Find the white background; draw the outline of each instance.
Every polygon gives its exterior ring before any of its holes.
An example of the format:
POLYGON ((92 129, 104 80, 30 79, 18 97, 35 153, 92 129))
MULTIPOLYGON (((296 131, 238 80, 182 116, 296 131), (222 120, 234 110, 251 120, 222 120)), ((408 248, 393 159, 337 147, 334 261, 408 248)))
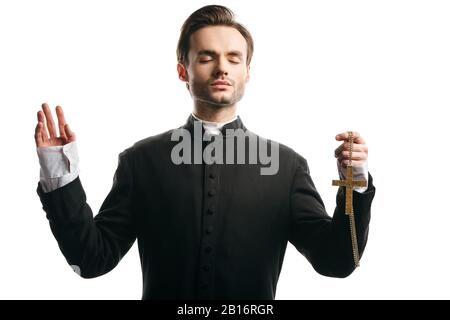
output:
MULTIPOLYGON (((313 178, 330 214, 334 211, 336 189, 330 183, 338 176, 333 153, 338 144, 333 138, 337 133, 352 129, 360 132, 369 146, 369 166, 377 191, 373 204, 369 241, 359 269, 346 279, 333 279, 318 275, 301 255, 289 244, 278 285, 276 299, 413 299, 450 298, 450 243, 448 198, 449 164, 447 109, 450 105, 450 4, 446 1, 380 1, 223 1, 252 32, 255 42, 250 81, 238 111, 246 126, 252 131, 290 146, 308 160, 313 178)), ((183 125, 192 108, 190 96, 177 76, 175 51, 181 25, 191 12, 210 2, 198 1, 10 1, 0 2, 0 133, 1 141, 0 299, 140 299, 142 289, 140 265, 136 244, 113 272, 97 279, 83 280, 70 270, 53 237, 36 192, 39 167, 33 137, 37 112, 42 102, 63 106, 68 122, 77 135, 81 164, 81 177, 91 206, 96 213, 110 189, 119 153, 137 140, 183 125)))

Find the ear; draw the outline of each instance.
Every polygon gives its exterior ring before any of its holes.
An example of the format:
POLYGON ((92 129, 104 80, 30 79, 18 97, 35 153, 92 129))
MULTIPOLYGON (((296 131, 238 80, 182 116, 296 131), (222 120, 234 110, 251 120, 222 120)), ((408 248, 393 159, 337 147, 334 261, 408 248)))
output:
POLYGON ((184 65, 180 63, 177 64, 177 69, 178 75, 180 80, 184 82, 188 82, 188 76, 187 71, 184 65))
POLYGON ((250 78, 250 65, 248 65, 247 68, 247 75, 245 81, 246 82, 248 82, 250 78))

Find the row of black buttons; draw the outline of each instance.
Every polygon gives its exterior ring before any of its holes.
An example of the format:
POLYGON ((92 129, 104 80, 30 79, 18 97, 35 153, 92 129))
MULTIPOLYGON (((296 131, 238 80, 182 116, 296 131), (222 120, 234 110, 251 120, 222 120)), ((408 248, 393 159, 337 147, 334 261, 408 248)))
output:
MULTIPOLYGON (((206 230, 206 234, 212 234, 213 232, 213 226, 207 226, 206 230)), ((210 189, 208 193, 210 197, 212 197, 216 195, 216 190, 214 189, 210 189)), ((211 207, 207 209, 207 214, 211 215, 214 213, 214 209, 215 208, 211 207)), ((214 180, 216 176, 215 174, 211 172, 209 175, 209 178, 213 180, 214 180)))
MULTIPOLYGON (((216 211, 214 202, 216 199, 214 198, 217 193, 215 186, 216 182, 216 174, 211 171, 208 175, 209 178, 205 186, 209 198, 205 204, 207 209, 206 210, 206 215, 204 218, 204 223, 205 227, 204 231, 207 236, 203 241, 204 249, 204 254, 201 260, 201 269, 202 273, 200 286, 201 294, 200 298, 206 298, 208 294, 207 291, 210 287, 211 278, 213 275, 211 274, 212 266, 212 261, 213 257, 212 254, 213 248, 211 244, 212 239, 211 236, 214 230, 213 223, 213 215, 216 211)), ((206 170, 214 168, 210 166, 205 168, 206 170)))

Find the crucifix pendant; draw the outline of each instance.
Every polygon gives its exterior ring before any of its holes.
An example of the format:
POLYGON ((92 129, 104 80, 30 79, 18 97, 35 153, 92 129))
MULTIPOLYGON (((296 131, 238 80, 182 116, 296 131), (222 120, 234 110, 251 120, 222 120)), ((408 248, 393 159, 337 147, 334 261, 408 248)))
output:
POLYGON ((352 154, 353 150, 353 132, 349 131, 348 133, 349 151, 349 163, 347 167, 346 178, 345 180, 333 180, 332 183, 333 186, 343 186, 345 189, 346 198, 345 196, 345 214, 349 216, 350 229, 352 246, 353 255, 355 267, 359 267, 359 254, 355 221, 354 219, 353 202, 353 187, 363 187, 367 186, 367 180, 354 180, 353 177, 352 154))

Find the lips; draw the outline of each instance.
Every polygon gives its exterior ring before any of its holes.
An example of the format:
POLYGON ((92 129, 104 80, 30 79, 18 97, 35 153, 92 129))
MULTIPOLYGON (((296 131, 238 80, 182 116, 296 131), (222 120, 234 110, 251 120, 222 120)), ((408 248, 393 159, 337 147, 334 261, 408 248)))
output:
POLYGON ((231 83, 229 81, 223 80, 217 80, 215 81, 210 85, 215 86, 231 86, 231 83))

